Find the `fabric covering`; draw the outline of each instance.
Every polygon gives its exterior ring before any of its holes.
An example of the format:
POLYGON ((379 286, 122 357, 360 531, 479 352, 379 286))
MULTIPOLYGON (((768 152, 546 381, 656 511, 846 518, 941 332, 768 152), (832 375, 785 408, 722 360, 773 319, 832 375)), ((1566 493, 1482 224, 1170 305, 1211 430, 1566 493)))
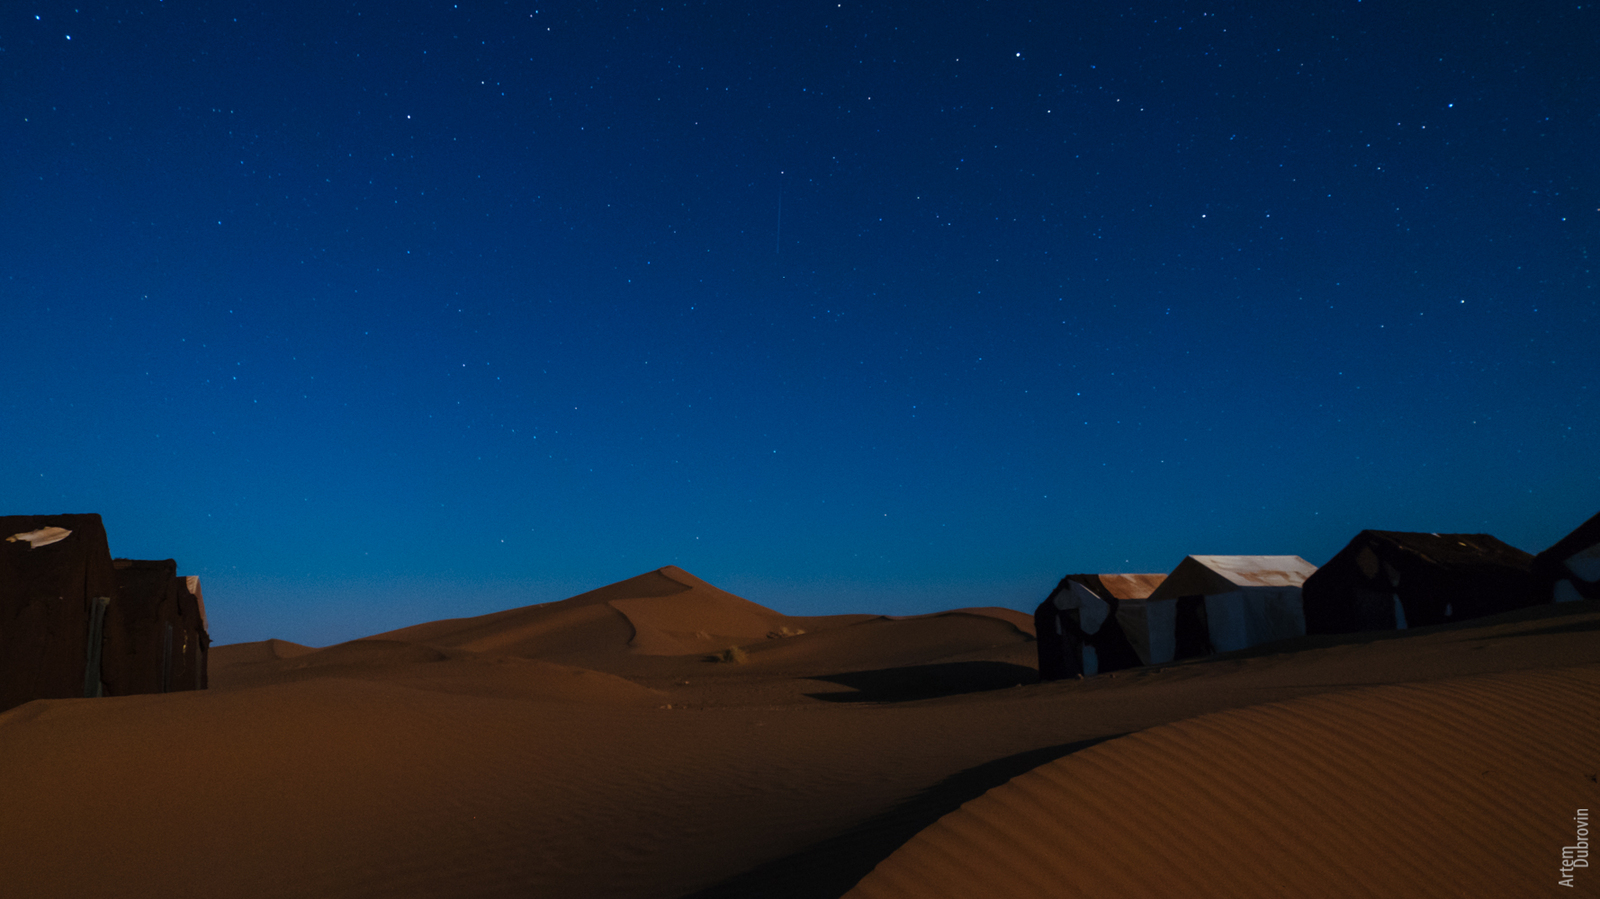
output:
POLYGON ((1148 590, 1160 581, 1160 576, 1074 574, 1065 576, 1035 612, 1035 626, 1041 681, 1110 672, 1137 666, 1142 662, 1126 633, 1117 613, 1122 602, 1148 590))
POLYGON ((1585 599, 1600 599, 1600 513, 1597 513, 1559 541, 1536 556, 1530 566, 1535 602, 1566 601, 1585 599))
POLYGON ((0 568, 0 712, 36 698, 64 698, 85 696, 92 608, 97 597, 115 598, 116 588, 107 540, 100 516, 93 514, 0 516, 0 568))
POLYGON ((204 661, 209 639, 202 625, 198 598, 188 589, 188 579, 177 576, 175 560, 137 560, 119 559, 114 561, 120 595, 107 618, 104 683, 109 696, 201 689, 205 686, 204 661))
POLYGON ((1526 607, 1535 601, 1529 567, 1534 557, 1487 534, 1447 534, 1364 530, 1304 583, 1302 591, 1307 633, 1329 634, 1438 625, 1526 607))

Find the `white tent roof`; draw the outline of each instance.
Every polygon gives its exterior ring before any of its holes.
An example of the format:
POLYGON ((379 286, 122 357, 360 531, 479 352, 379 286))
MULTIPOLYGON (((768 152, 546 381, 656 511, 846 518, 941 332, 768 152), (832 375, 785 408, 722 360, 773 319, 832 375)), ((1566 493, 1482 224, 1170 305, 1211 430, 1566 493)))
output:
POLYGON ((1301 557, 1292 555, 1263 556, 1192 555, 1186 557, 1150 596, 1152 600, 1199 594, 1206 595, 1228 592, 1241 588, 1266 587, 1299 587, 1317 568, 1301 557))

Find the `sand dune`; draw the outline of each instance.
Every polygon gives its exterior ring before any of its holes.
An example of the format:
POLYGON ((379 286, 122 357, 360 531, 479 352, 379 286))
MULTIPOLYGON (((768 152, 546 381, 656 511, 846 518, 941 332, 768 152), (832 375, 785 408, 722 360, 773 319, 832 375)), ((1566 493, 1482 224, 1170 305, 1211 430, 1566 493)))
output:
POLYGON ((1008 624, 1018 633, 1032 637, 1032 617, 1013 610, 989 607, 918 616, 841 615, 814 617, 785 615, 718 588, 674 566, 669 566, 559 602, 516 609, 473 618, 432 622, 378 635, 371 639, 385 639, 533 658, 581 657, 587 661, 604 654, 679 656, 710 652, 775 638, 827 631, 873 622, 919 621, 956 613, 994 619, 1008 624))
POLYGON ((270 639, 265 641, 217 646, 216 651, 221 654, 221 659, 213 658, 210 669, 215 670, 219 667, 225 668, 232 664, 249 664, 282 660, 318 651, 316 648, 278 639, 270 639))
POLYGON ((725 648, 732 643, 762 639, 790 624, 790 618, 713 586, 676 567, 669 566, 556 603, 527 607, 473 618, 434 622, 378 635, 382 638, 531 657, 589 655, 599 652, 632 652, 651 655, 679 655, 725 648))
POLYGON ((558 602, 418 625, 318 650, 278 641, 217 647, 212 654, 212 685, 220 690, 332 676, 368 679, 441 677, 455 691, 470 688, 471 679, 457 672, 470 663, 546 662, 553 666, 511 665, 484 683, 492 695, 505 695, 510 680, 521 677, 520 695, 559 698, 579 683, 556 672, 580 671, 625 677, 645 690, 579 691, 587 700, 609 695, 616 701, 647 701, 661 689, 700 685, 677 705, 739 705, 801 701, 827 694, 855 694, 869 700, 891 687, 897 698, 922 698, 984 687, 1008 687, 1033 680, 1032 616, 1002 608, 971 608, 916 616, 844 615, 815 617, 787 616, 717 588, 678 568, 670 566, 558 602), (738 646, 741 664, 708 667, 705 660, 738 646))
POLYGON ((402 641, 368 638, 280 658, 244 660, 229 647, 218 647, 225 664, 220 668, 221 691, 330 678, 379 682, 423 690, 490 697, 616 704, 652 704, 663 700, 663 694, 608 673, 536 660, 447 650, 402 641))
MULTIPOLYGON (((1545 896, 1555 891, 1561 846, 1575 843, 1574 810, 1600 807, 1600 665, 1358 690, 1206 715, 1101 744, 1031 771, 969 803, 913 838, 848 894, 853 899, 1058 896, 1372 897, 1545 896)), ((1600 893, 1600 881, 1589 880, 1583 894, 1600 893)))
MULTIPOLYGON (((1473 623, 1398 634, 1293 641, 1246 654, 1075 682, 1029 683, 1034 650, 1025 615, 976 609, 899 619, 865 614, 815 619, 783 616, 669 567, 558 603, 426 624, 318 650, 281 641, 213 647, 212 690, 196 693, 32 702, 0 715, 0 865, 9 893, 31 896, 604 897, 839 897, 925 830, 943 854, 979 866, 984 859, 933 826, 943 817, 1021 774, 1122 755, 1176 728, 1197 755, 1237 765, 1241 746, 1291 773, 1300 755, 1352 778, 1327 747, 1358 717, 1375 734, 1404 722, 1386 709, 1406 707, 1420 723, 1443 718, 1467 699, 1487 709, 1506 696, 1518 715, 1484 737, 1509 790, 1544 790, 1505 754, 1536 750, 1496 733, 1561 734, 1546 700, 1517 693, 1523 681, 1589 691, 1600 656, 1600 603, 1571 603, 1473 623), (1397 685, 1407 699, 1388 706, 1351 687, 1397 685), (1311 724, 1288 724, 1284 744, 1271 743, 1278 720, 1334 722, 1322 738, 1311 724), (1195 716, 1244 714, 1233 733, 1195 716), (743 662, 707 661, 738 645, 743 662), (1489 675, 1469 689, 1443 679, 1489 675)), ((1221 800, 1217 816, 1182 828, 1212 831, 1225 846, 1191 864, 1255 889, 1320 869, 1315 852, 1259 882, 1228 859, 1256 860, 1238 844, 1261 842, 1256 806, 1221 800)), ((1349 750, 1398 777, 1434 763, 1367 740, 1349 750)), ((1530 808, 1497 793, 1512 831, 1534 833, 1530 808)), ((1103 817, 1116 821, 1127 785, 1101 776, 1103 817)), ((1163 840, 1174 824, 1117 822, 1163 840)), ((1447 860, 1479 851, 1468 841, 1438 849, 1447 860)), ((1299 797, 1297 782, 1280 778, 1258 786, 1299 797)), ((1179 783, 1181 770, 1154 767, 1150 781, 1179 783)), ((1419 738, 1449 744, 1448 731, 1425 726, 1419 738)), ((1439 808, 1472 811, 1440 791, 1439 808)), ((1454 740, 1469 747, 1480 735, 1466 730, 1454 740)))

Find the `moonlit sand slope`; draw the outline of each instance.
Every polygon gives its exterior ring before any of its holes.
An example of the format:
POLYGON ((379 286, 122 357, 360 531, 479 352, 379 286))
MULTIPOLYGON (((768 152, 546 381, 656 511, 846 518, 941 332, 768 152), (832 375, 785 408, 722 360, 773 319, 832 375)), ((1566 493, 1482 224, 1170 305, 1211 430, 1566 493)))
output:
MULTIPOLYGON (((850 899, 928 899, 932 897, 1312 897, 1529 896, 1555 893, 1561 846, 1573 844, 1576 808, 1600 809, 1600 665, 1363 689, 1210 714, 1098 745, 1031 771, 965 805, 916 836, 849 893, 850 899)), ((1600 894, 1600 881, 1579 868, 1584 895, 1600 894)))
MULTIPOLYGON (((1600 603, 1578 602, 1462 625, 1398 634, 1298 640, 1246 654, 1073 682, 1035 683, 1029 616, 985 608, 898 619, 871 615, 787 617, 668 567, 566 601, 414 627, 321 649, 277 641, 214 647, 211 691, 27 703, 0 716, 0 894, 33 897, 616 897, 620 899, 835 899, 948 813, 1038 766, 1124 765, 1125 746, 1155 746, 1146 781, 1100 777, 1082 799, 1117 827, 1095 837, 1112 856, 1175 840, 1189 869, 1248 892, 1322 872, 1345 851, 1421 890, 1437 868, 1406 869, 1360 826, 1364 784, 1419 777, 1436 809, 1470 831, 1472 807, 1449 790, 1477 779, 1490 785, 1507 846, 1562 824, 1577 793, 1544 823, 1545 782, 1527 777, 1522 757, 1552 765, 1593 699, 1592 666, 1600 665, 1600 603), (1186 784, 1178 757, 1333 777, 1319 789, 1354 805, 1344 818, 1288 826, 1283 809, 1311 794, 1289 775, 1251 782, 1260 795, 1186 784), (1161 816, 1132 815, 1142 789, 1178 785, 1161 816), (1206 831, 1256 842, 1207 857, 1195 843, 1206 831), (1477 727, 1445 726, 1463 700, 1494 711, 1477 727), (1322 849, 1305 849, 1291 834, 1312 825, 1328 830, 1322 849), (1193 745, 1162 750, 1170 730, 1193 745), (1269 852, 1273 866, 1231 864, 1269 852), (1474 740, 1498 751, 1481 767, 1474 740)), ((1434 844, 1436 865, 1476 872, 1497 858, 1479 838, 1434 844)), ((1023 849, 1026 839, 979 852, 933 829, 933 855, 976 867, 1023 849)), ((1556 842, 1536 858, 1542 890, 1556 842)), ((1045 811, 1026 826, 1059 827, 1045 811)))

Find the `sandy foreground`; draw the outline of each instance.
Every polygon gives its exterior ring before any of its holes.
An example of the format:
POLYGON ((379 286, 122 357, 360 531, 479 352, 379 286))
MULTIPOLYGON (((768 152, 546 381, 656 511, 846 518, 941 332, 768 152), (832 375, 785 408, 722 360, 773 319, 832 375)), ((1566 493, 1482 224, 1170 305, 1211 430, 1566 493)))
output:
POLYGON ((1442 628, 1291 641, 1248 653, 1069 682, 1036 684, 1030 617, 1003 609, 974 609, 913 618, 783 616, 668 567, 559 603, 427 624, 319 650, 280 641, 213 647, 209 692, 29 703, 0 715, 0 874, 8 896, 602 897, 1223 896, 1600 896, 1600 870, 1577 868, 1572 890, 1557 887, 1562 846, 1575 843, 1575 809, 1600 809, 1600 603, 1567 603, 1442 628))

